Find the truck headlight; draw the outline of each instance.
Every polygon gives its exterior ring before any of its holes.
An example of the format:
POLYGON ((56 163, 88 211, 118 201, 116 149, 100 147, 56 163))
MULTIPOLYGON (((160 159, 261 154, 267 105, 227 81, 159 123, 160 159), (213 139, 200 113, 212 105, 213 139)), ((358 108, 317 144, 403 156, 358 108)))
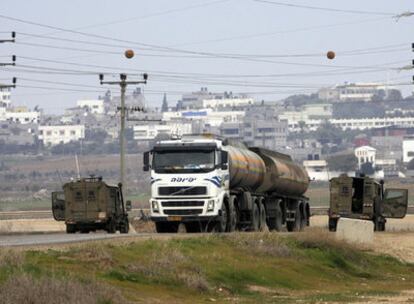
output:
POLYGON ((212 211, 214 210, 214 206, 215 202, 214 200, 209 200, 208 203, 207 207, 207 211, 212 211))
POLYGON ((153 212, 159 212, 159 208, 158 201, 154 200, 152 200, 151 203, 151 205, 153 212))
POLYGON ((106 212, 99 212, 98 214, 98 218, 101 219, 105 219, 106 217, 106 212))

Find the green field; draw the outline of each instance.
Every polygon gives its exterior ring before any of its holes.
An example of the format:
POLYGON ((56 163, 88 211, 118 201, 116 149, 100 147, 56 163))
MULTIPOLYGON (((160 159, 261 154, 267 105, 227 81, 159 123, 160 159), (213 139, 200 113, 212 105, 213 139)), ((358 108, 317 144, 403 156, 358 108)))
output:
POLYGON ((344 303, 369 299, 379 295, 395 295, 404 290, 412 290, 414 286, 414 265, 401 262, 394 258, 375 254, 338 242, 321 230, 312 230, 288 236, 272 233, 256 234, 252 233, 190 237, 161 240, 135 240, 129 239, 59 247, 54 249, 22 250, 0 250, 0 298, 6 303, 114 303, 202 303, 206 302, 253 303, 314 303, 335 301, 344 303))

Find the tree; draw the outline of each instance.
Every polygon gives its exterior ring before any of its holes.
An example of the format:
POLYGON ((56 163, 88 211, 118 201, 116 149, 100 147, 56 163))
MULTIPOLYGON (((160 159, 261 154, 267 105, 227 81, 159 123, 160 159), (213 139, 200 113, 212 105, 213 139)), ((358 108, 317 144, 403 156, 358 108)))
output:
POLYGON ((168 105, 166 93, 164 93, 163 101, 161 109, 161 112, 168 112, 168 105))
POLYGON ((371 100, 374 102, 380 102, 384 101, 384 99, 386 96, 386 94, 384 90, 382 89, 380 90, 379 90, 372 96, 371 100))
POLYGON ((375 172, 375 170, 372 163, 370 162, 366 162, 361 165, 361 170, 360 168, 361 173, 362 173, 368 176, 371 175, 373 175, 375 172))
POLYGON ((325 123, 321 124, 315 133, 315 138, 322 144, 331 143, 340 144, 342 141, 342 131, 340 128, 336 127, 329 122, 327 120, 325 123))
POLYGON ((331 156, 331 157, 327 159, 329 170, 335 171, 346 172, 353 171, 356 169, 357 165, 357 158, 352 154, 341 154, 343 155, 339 155, 331 156))
POLYGON ((386 100, 391 101, 399 101, 403 100, 403 99, 402 95, 400 91, 396 89, 389 89, 388 92, 386 100))

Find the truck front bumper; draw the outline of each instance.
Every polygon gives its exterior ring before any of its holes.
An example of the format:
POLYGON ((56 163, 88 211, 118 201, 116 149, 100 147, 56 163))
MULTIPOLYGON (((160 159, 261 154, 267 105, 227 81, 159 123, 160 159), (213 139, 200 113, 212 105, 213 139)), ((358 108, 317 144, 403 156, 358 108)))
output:
POLYGON ((216 215, 214 216, 151 216, 151 220, 155 222, 184 222, 182 223, 191 222, 206 222, 206 223, 210 222, 214 222, 220 219, 220 215, 216 215))

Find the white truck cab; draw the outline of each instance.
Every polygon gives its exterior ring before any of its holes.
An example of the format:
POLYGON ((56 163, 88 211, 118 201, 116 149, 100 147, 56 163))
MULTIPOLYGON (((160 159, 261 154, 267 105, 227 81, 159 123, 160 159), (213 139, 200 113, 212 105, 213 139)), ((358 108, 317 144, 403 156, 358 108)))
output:
POLYGON ((224 199, 229 196, 229 178, 228 153, 223 150, 222 141, 214 138, 203 138, 185 137, 181 139, 161 141, 156 144, 152 150, 144 154, 144 171, 151 171, 151 188, 150 211, 151 218, 156 224, 157 232, 175 232, 179 223, 185 223, 188 231, 191 225, 204 226, 209 222, 214 223, 220 216, 224 199))

